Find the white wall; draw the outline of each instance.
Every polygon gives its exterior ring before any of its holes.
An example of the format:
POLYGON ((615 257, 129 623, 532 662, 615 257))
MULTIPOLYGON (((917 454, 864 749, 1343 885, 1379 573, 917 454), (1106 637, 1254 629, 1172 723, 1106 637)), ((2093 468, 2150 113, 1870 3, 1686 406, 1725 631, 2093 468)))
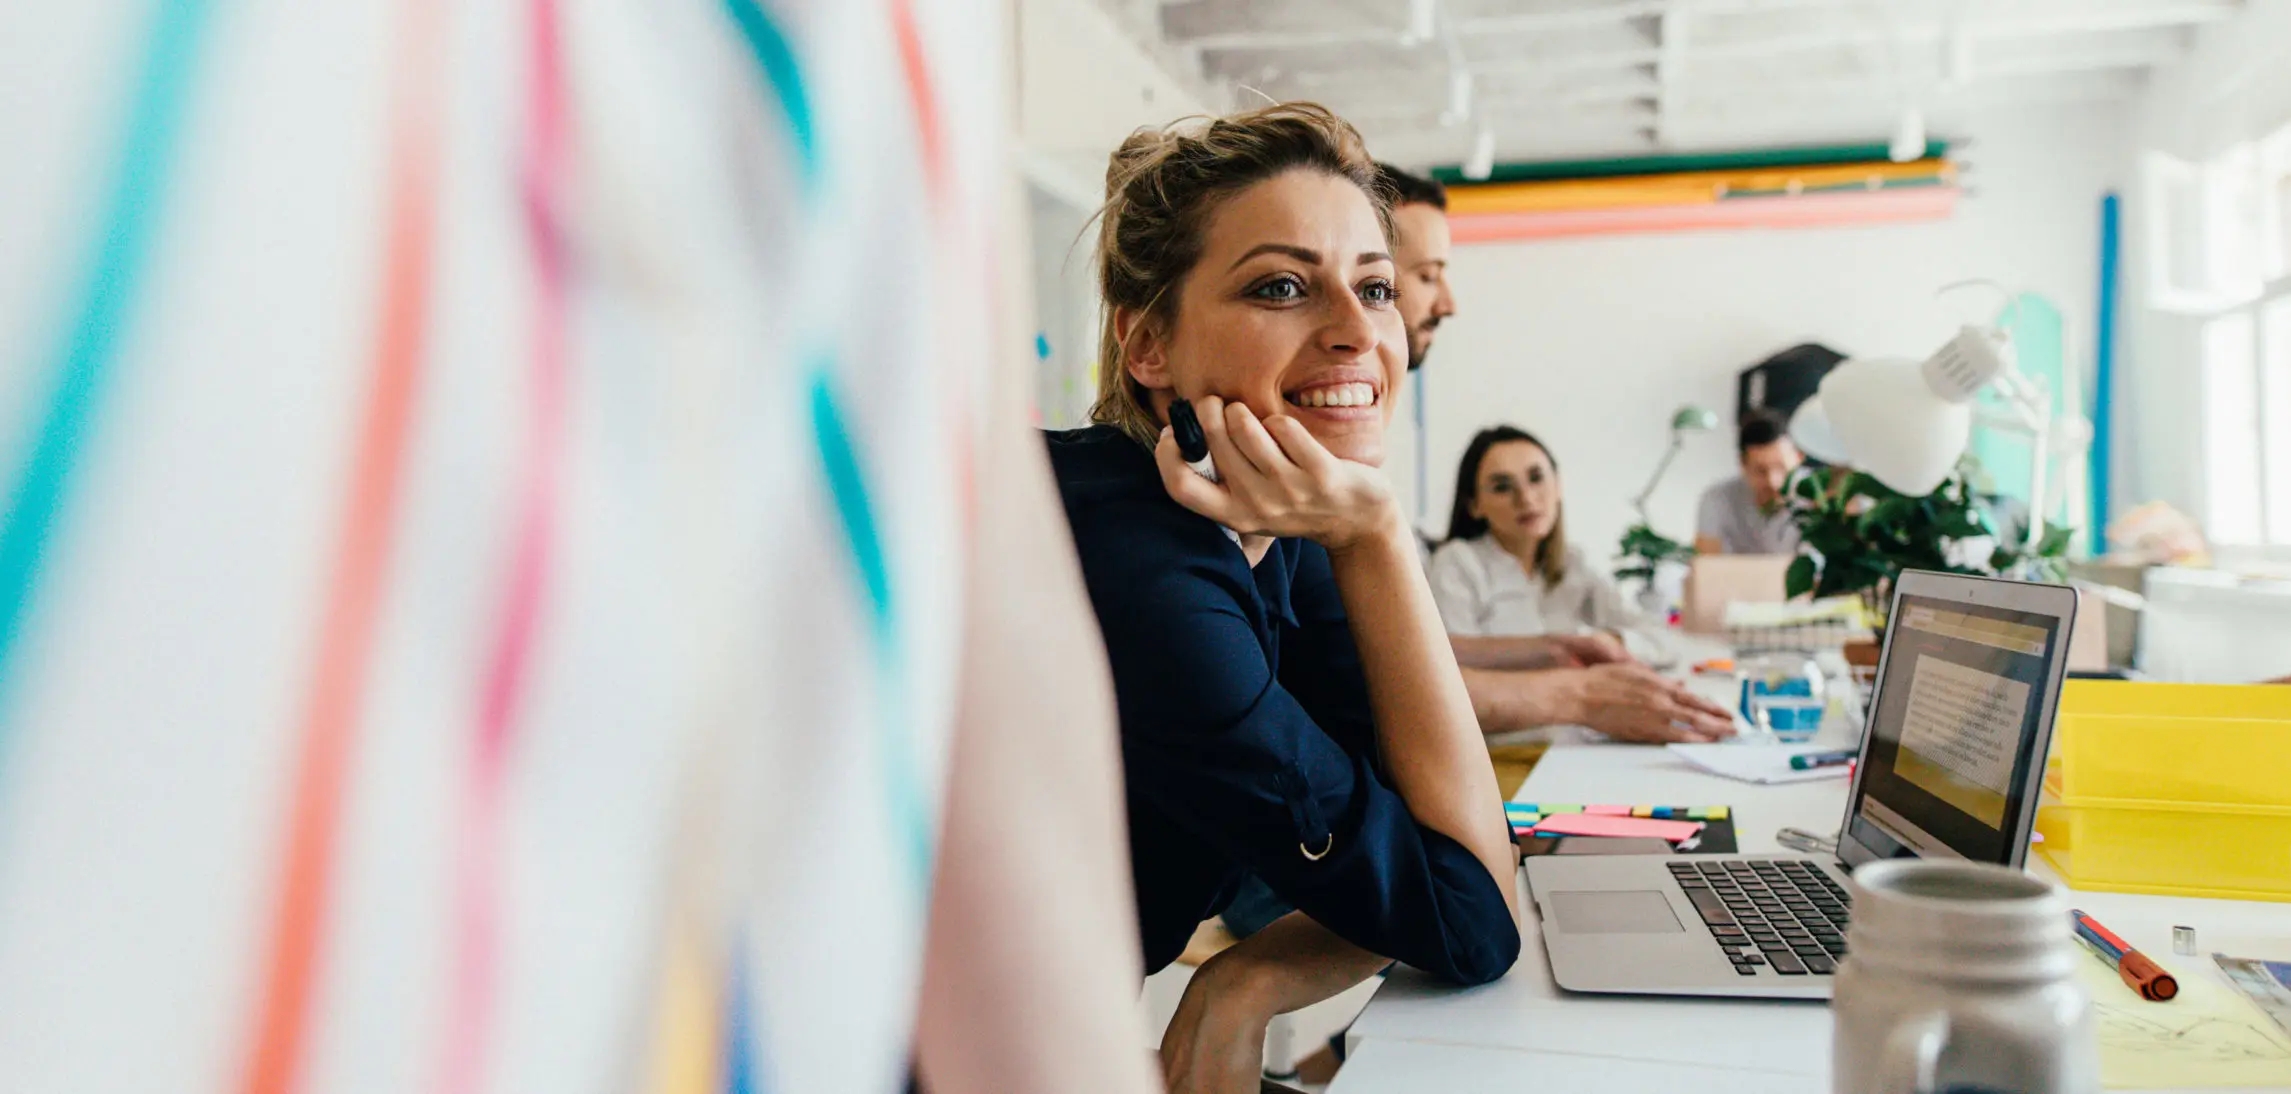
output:
MULTIPOLYGON (((1994 317, 1998 298, 1972 290, 1935 300, 1936 287, 1979 276, 2047 296, 2064 312, 2070 360, 2089 369, 2097 285, 2099 201, 2124 161, 2118 112, 2096 107, 1999 117, 1976 133, 1968 151, 1970 193, 1947 222, 1862 228, 1684 234, 1460 246, 1451 273, 1461 312, 1445 325, 1426 366, 1430 485, 1423 524, 1443 532, 1457 460, 1473 431, 1505 421, 1541 435, 1561 463, 1571 538, 1595 560, 1607 559, 1631 517, 1628 502, 1655 467, 1673 409, 1689 401, 1720 411, 1722 431, 1692 438, 1652 503, 1656 529, 1675 536, 1691 535, 1694 498, 1710 483, 1733 472, 1732 415, 1736 372, 1786 346, 1814 340, 1851 355, 1924 356, 1963 322, 1994 317)), ((1390 472, 1404 493, 1414 499, 1410 408, 1403 404, 1390 472)))
POLYGON ((2150 194, 2137 176, 2138 154, 2151 149, 2196 162, 2234 143, 2260 136, 2291 119, 2291 0, 2254 0, 2238 18, 2205 28, 2187 57, 2159 72, 2133 114, 2125 165, 2127 181, 2126 260, 2117 391, 2119 433, 2113 468, 2119 510, 2149 499, 2163 500, 2200 520, 2207 509, 2202 482, 2199 345, 2201 320, 2156 309, 2151 298, 2150 194))
POLYGON ((1069 201, 1094 208, 1102 192, 1107 159, 1121 140, 1137 127, 1163 123, 1208 109, 1206 89, 1180 78, 1132 38, 1095 0, 1015 0, 1019 141, 1029 177, 1069 201))
POLYGON ((1131 131, 1208 110, 1205 90, 1172 74, 1171 68, 1141 46, 1095 0, 1014 0, 1019 168, 1028 185, 1027 205, 1035 325, 1047 339, 1052 355, 1036 368, 1035 401, 1040 425, 1058 428, 1080 425, 1095 390, 1097 303, 1092 259, 1096 238, 1092 218, 1103 197, 1103 181, 1110 154, 1131 131))

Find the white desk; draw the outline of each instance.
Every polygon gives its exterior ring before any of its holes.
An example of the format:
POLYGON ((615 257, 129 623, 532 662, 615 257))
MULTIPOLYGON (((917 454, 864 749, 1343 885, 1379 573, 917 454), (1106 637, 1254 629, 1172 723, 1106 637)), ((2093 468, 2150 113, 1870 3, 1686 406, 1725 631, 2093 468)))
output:
MULTIPOLYGON (((1358 1052, 1340 1073, 1329 1094, 1394 1094, 1417 1091, 1561 1089, 1592 1094, 1688 1086, 1700 1090, 1819 1090, 1827 1087, 1831 1014, 1823 1003, 1568 995, 1554 985, 1540 938, 1540 924, 1521 878, 1523 951, 1515 969, 1495 984, 1467 990, 1444 986, 1410 969, 1396 969, 1352 1029, 1358 1052), (1661 1082, 1682 1073, 1690 1082, 1661 1082)), ((1832 832, 1843 814, 1846 779, 1760 787, 1701 773, 1652 746, 1560 743, 1539 763, 1514 800, 1578 803, 1611 802, 1730 805, 1743 852, 1776 852, 1775 831, 1785 826, 1832 832)), ((2145 952, 2168 955, 2171 925, 2195 925, 2207 950, 2230 938, 2263 941, 2266 953, 2291 952, 2291 906, 2076 892, 2071 899, 2145 952)))

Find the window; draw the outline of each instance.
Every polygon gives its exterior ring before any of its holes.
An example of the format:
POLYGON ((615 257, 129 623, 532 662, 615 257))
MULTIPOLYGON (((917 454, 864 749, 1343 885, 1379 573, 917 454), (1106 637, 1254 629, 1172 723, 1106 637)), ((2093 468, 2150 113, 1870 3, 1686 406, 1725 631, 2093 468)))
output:
POLYGON ((2262 477, 2265 485, 2264 505, 2269 542, 2291 546, 2291 291, 2270 299, 2261 309, 2261 352, 2259 393, 2263 402, 2260 418, 2262 436, 2267 439, 2262 477))
POLYGON ((2158 307, 2203 316, 2199 344, 2206 531, 2214 544, 2239 547, 2291 547, 2291 124, 2261 140, 2235 145, 2199 165, 2153 153, 2145 161, 2155 252, 2153 298, 2158 307))
POLYGON ((2258 388, 2251 315, 2236 311, 2205 323, 2202 334, 2202 369, 2205 461, 2207 484, 2206 530, 2214 541, 2231 544, 2261 543, 2261 501, 2260 444, 2256 413, 2258 388))

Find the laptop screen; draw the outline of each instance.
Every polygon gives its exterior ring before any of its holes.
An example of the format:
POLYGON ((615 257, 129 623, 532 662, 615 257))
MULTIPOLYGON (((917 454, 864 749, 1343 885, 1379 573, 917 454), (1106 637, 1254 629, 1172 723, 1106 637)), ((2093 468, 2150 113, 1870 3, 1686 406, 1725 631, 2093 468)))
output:
POLYGON ((2060 617, 1905 594, 1897 599, 1882 679, 1878 682, 1868 744, 1850 816, 1849 836, 1881 857, 1952 856, 2010 865, 2017 832, 2036 805, 2020 792, 2036 762, 2049 670, 2061 644, 2060 617))

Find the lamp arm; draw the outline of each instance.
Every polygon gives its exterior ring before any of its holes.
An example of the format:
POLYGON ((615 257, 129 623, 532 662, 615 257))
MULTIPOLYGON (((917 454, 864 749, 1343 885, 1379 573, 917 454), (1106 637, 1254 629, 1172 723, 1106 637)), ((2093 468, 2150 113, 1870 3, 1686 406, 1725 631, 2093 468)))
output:
POLYGON ((1674 430, 1669 445, 1645 487, 1632 500, 1632 504, 1638 515, 1642 524, 1651 529, 1651 521, 1646 506, 1652 495, 1683 445, 1683 436, 1674 430))

